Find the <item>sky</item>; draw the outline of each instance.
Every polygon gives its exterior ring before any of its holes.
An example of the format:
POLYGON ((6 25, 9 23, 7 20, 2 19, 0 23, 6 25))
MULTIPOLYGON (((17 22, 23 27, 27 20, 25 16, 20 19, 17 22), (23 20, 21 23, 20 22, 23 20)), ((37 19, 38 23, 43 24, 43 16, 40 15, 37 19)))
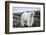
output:
POLYGON ((40 8, 32 7, 14 7, 12 9, 14 14, 15 13, 21 12, 19 13, 29 11, 31 12, 35 11, 40 10, 40 8))

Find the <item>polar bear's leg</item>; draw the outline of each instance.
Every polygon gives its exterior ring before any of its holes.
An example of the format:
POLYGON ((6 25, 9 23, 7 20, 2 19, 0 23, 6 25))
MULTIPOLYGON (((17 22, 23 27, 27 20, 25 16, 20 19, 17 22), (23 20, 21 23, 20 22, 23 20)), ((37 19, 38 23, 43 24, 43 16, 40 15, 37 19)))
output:
POLYGON ((24 26, 24 21, 22 20, 24 20, 21 16, 21 25, 24 26))
POLYGON ((27 19, 27 25, 30 26, 30 21, 31 20, 27 19))
POLYGON ((31 27, 33 24, 34 20, 33 19, 35 18, 32 18, 31 21, 31 27))

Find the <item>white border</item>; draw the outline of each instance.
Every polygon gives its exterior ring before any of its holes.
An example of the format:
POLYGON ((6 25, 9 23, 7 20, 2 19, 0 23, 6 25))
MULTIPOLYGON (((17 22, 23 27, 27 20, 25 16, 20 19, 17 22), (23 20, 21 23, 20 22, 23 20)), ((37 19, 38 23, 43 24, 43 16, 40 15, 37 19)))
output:
POLYGON ((10 17, 9 28, 9 32, 16 32, 27 31, 32 31, 43 30, 43 5, 38 5, 28 4, 24 4, 14 3, 10 3, 9 6, 9 10, 10 14, 9 19, 10 17), (40 27, 34 27, 22 28, 13 28, 13 15, 12 8, 13 6, 18 7, 39 7, 40 9, 40 15, 41 13, 40 18, 41 18, 40 27))

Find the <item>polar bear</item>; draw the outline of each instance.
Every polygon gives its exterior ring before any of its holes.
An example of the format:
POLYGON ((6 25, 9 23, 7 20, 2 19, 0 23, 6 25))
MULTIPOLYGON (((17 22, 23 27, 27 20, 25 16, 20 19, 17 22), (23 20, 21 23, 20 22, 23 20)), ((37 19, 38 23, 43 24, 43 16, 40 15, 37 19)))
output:
POLYGON ((21 16, 21 25, 24 26, 24 24, 28 26, 32 26, 32 25, 34 21, 34 14, 36 13, 32 12, 28 12, 30 13, 24 12, 21 16))

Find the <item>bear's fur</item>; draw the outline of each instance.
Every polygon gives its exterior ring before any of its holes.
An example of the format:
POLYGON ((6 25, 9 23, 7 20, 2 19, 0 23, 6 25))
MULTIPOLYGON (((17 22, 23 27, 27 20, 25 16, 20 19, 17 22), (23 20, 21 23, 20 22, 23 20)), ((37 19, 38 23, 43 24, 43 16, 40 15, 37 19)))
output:
POLYGON ((28 12, 30 13, 24 12, 21 16, 21 25, 24 26, 24 24, 28 26, 32 26, 32 25, 34 21, 34 14, 36 13, 32 12, 28 12))

